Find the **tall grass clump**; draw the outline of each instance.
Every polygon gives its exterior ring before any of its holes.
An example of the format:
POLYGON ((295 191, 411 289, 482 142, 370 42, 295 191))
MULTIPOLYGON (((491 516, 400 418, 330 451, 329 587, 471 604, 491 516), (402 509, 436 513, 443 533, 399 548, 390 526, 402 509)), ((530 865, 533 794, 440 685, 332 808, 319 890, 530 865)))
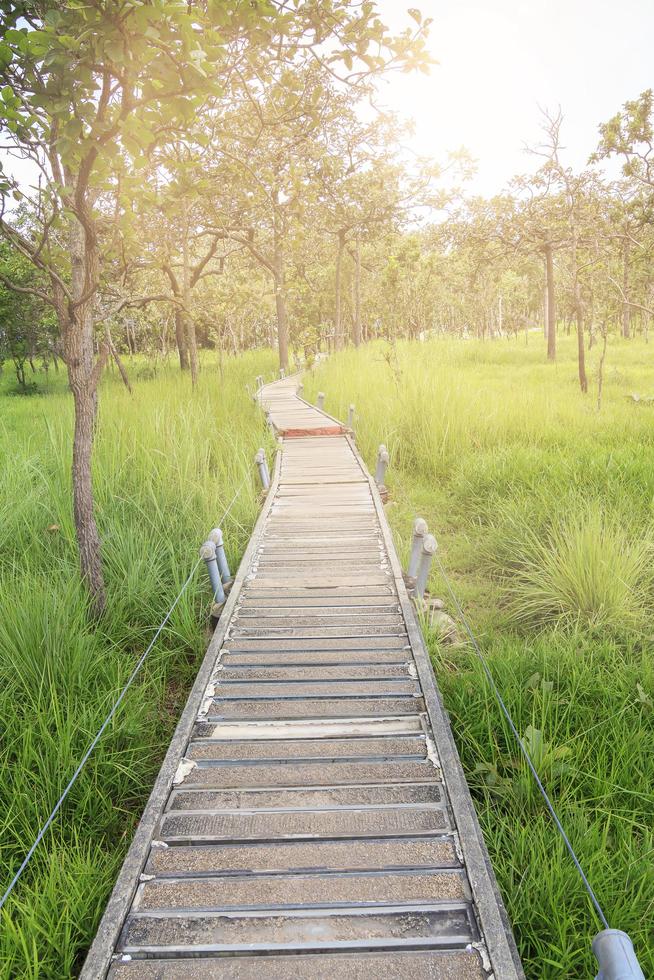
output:
POLYGON ((503 546, 491 559, 502 575, 503 591, 508 598, 507 608, 514 621, 525 627, 542 628, 556 626, 576 629, 621 631, 642 629, 652 605, 652 588, 654 577, 652 566, 652 541, 646 529, 641 536, 634 537, 599 505, 594 502, 581 507, 577 513, 562 516, 543 534, 528 525, 506 519, 502 528, 503 546))
MULTIPOLYGON (((262 417, 245 391, 245 384, 273 366, 272 352, 258 352, 227 360, 222 373, 207 359, 196 390, 171 366, 139 379, 139 360, 128 364, 135 390, 131 397, 111 372, 102 384, 94 474, 97 518, 101 534, 108 596, 107 612, 98 623, 91 623, 79 573, 71 509, 70 470, 72 411, 64 377, 50 381, 41 397, 25 399, 4 396, 0 377, 0 716, 2 720, 0 802, 1 892, 6 887, 197 559, 199 545, 239 492, 223 525, 230 563, 237 565, 260 507, 253 457, 258 445, 269 445, 262 417)), ((77 974, 203 654, 210 593, 200 568, 1 914, 0 977, 67 979, 77 974)))

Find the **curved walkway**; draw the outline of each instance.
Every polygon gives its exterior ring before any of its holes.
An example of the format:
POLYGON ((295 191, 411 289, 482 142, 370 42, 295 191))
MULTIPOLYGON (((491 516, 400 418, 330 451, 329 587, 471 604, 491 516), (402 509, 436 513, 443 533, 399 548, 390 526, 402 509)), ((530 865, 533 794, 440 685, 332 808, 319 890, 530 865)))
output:
POLYGON ((377 489, 343 425, 298 398, 293 377, 260 389, 260 402, 283 440, 270 493, 82 973, 85 980, 109 976, 113 980, 343 978, 437 978, 443 980, 517 980, 523 976, 419 629, 407 593, 377 489))

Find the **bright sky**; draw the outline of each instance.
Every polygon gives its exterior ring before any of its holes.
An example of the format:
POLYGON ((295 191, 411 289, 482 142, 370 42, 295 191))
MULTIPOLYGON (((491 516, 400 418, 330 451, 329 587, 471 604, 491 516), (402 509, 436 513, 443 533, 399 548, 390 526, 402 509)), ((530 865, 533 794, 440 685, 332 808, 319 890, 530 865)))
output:
POLYGON ((409 142, 416 151, 442 160, 446 152, 464 145, 478 161, 478 175, 469 186, 473 192, 490 195, 503 189, 512 175, 534 169, 536 163, 523 152, 523 144, 539 142, 539 105, 555 110, 560 103, 565 117, 562 131, 565 163, 582 168, 598 142, 598 125, 616 112, 625 101, 654 86, 652 47, 654 36, 654 0, 408 0, 377 0, 382 19, 395 30, 411 22, 405 11, 412 6, 433 19, 428 47, 439 62, 429 75, 396 76, 381 89, 385 105, 416 120, 416 136, 409 142))

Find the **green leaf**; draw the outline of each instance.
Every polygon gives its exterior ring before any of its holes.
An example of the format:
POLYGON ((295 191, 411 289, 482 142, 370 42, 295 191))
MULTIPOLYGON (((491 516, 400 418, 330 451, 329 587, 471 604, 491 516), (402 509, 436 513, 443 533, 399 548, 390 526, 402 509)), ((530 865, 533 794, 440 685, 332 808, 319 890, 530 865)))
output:
POLYGON ((122 44, 117 41, 107 41, 104 46, 104 52, 111 60, 117 64, 123 64, 125 61, 125 52, 122 44))
POLYGON ((52 9, 47 11, 44 19, 44 23, 49 27, 55 28, 62 20, 62 15, 59 11, 52 9))

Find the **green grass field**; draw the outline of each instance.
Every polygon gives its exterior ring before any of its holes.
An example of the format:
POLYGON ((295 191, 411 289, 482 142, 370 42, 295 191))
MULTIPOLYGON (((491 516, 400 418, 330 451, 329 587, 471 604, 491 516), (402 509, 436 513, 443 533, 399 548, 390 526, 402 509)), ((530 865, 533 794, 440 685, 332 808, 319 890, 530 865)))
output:
MULTIPOLYGON (((79 578, 73 532, 69 469, 72 407, 63 375, 37 378, 44 393, 25 398, 11 394, 15 385, 6 366, 0 391, 0 715, 3 720, 1 748, 0 837, 3 891, 197 558, 199 546, 221 516, 244 478, 246 482, 224 526, 229 560, 236 565, 247 541, 259 508, 254 453, 265 438, 261 416, 245 392, 245 383, 274 366, 272 352, 227 361, 222 381, 216 365, 206 362, 196 394, 174 366, 160 369, 156 376, 138 360, 128 366, 135 388, 131 397, 111 372, 103 383, 95 471, 97 514, 102 535, 108 591, 108 613, 96 628, 89 621, 79 578)), ((3 911, 0 945, 0 977, 60 979, 77 974, 206 647, 210 591, 201 566, 141 672, 3 911)))
MULTIPOLYGON (((547 364, 539 339, 489 343, 436 341, 343 352, 318 368, 304 385, 310 401, 320 388, 326 394, 325 410, 343 419, 354 402, 357 438, 371 469, 381 441, 391 454, 389 515, 401 555, 406 558, 413 519, 422 515, 439 541, 441 559, 461 599, 500 688, 611 923, 631 933, 646 976, 654 974, 651 923, 654 910, 654 532, 654 406, 628 398, 629 394, 654 395, 654 351, 642 342, 613 340, 608 347, 603 408, 596 411, 596 350, 590 356, 591 391, 585 399, 578 390, 572 340, 561 338, 558 364, 547 364)), ((600 926, 469 645, 446 646, 427 628, 433 661, 489 849, 530 980, 595 976, 590 940, 600 926)), ((444 584, 435 570, 428 587, 454 612, 444 584)))
MULTIPOLYGON (((326 391, 326 410, 343 419, 355 402, 357 439, 371 468, 380 441, 391 450, 389 517, 404 558, 414 516, 425 517, 506 700, 612 924, 631 932, 646 975, 654 973, 650 926, 654 903, 654 720, 653 611, 654 408, 624 396, 654 394, 654 351, 638 341, 609 344, 604 405, 598 414, 594 392, 584 399, 576 387, 572 342, 563 337, 558 365, 545 364, 542 341, 445 342, 374 346, 337 355, 305 378, 306 397, 326 391)), ((0 381, 0 711, 3 722, 0 816, 3 880, 8 881, 197 557, 197 548, 247 473, 251 475, 226 524, 229 559, 237 563, 259 509, 252 455, 265 438, 260 416, 245 394, 245 382, 274 367, 272 352, 227 361, 223 378, 208 359, 196 395, 172 364, 153 376, 137 361, 130 367, 136 391, 131 398, 111 373, 103 384, 95 476, 109 592, 109 612, 98 628, 89 625, 75 556, 69 486, 71 406, 61 374, 40 396, 15 397, 8 367, 0 381)), ((97 923, 205 647, 209 590, 201 569, 5 910, 0 941, 0 976, 35 978, 74 977, 97 923)), ((434 664, 529 980, 594 976, 590 941, 599 926, 469 646, 444 646, 426 626, 434 664)), ((444 586, 434 571, 430 591, 446 599, 444 586)))

